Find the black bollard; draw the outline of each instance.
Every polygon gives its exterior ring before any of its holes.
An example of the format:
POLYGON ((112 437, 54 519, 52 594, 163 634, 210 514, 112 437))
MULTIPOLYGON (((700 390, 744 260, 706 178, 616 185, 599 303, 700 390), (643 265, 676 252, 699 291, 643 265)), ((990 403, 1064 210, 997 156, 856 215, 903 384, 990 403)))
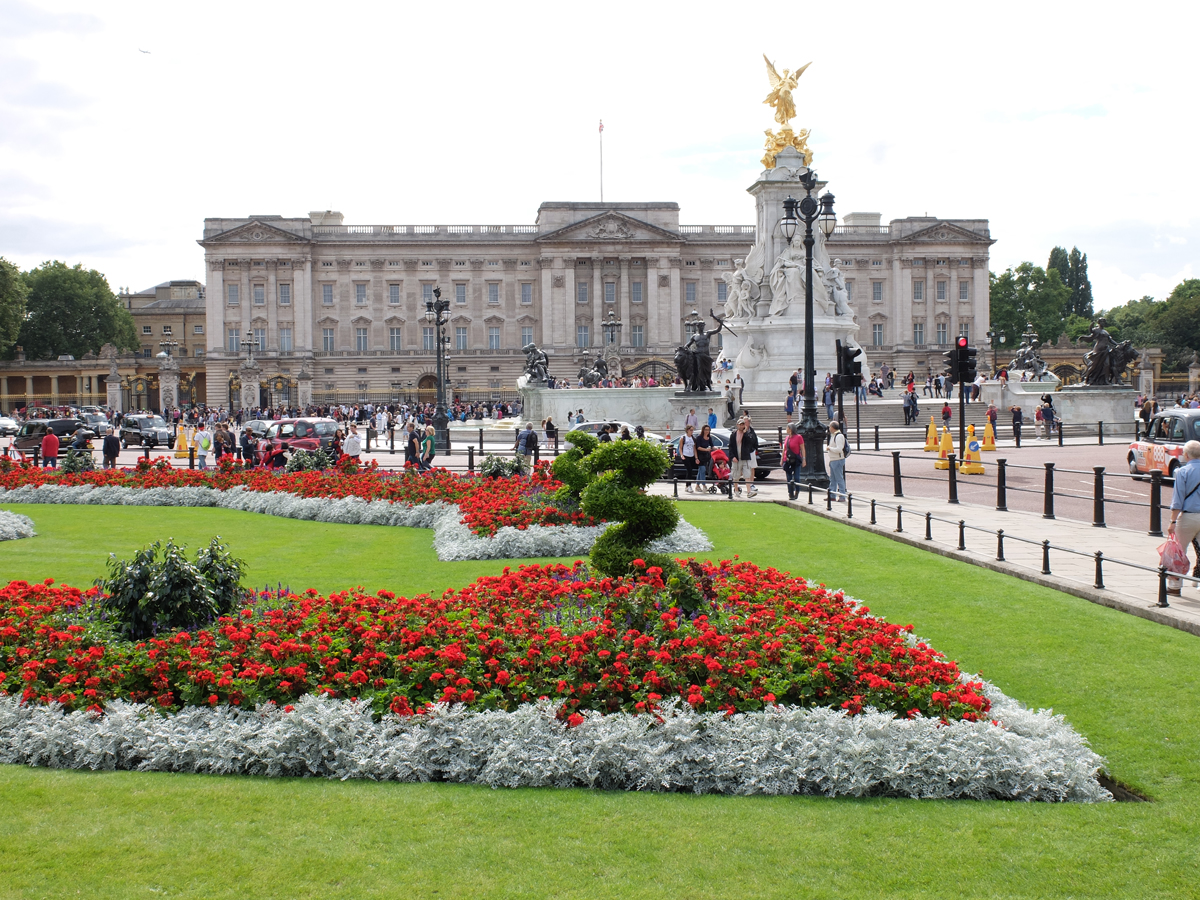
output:
POLYGON ((997 459, 997 500, 996 511, 1007 511, 1006 498, 1006 459, 997 459))
POLYGON ((144 457, 148 462, 150 458, 150 448, 147 444, 144 449, 144 457))
POLYGON ((827 511, 832 511, 832 491, 827 489, 826 504, 827 511))
POLYGON ((846 516, 849 520, 853 518, 853 514, 852 505, 853 501, 852 494, 847 493, 846 504, 846 516))
POLYGON ((1168 607, 1169 605, 1167 598, 1167 570, 1165 566, 1160 566, 1158 570, 1159 576, 1158 607, 1168 607))
POLYGON ((897 526, 895 530, 898 534, 903 532, 902 521, 902 512, 903 514, 902 506, 897 506, 897 526))
POLYGON ((877 423, 874 427, 874 449, 877 453, 880 449, 880 433, 879 426, 877 423))
POLYGON ((1105 466, 1094 466, 1094 494, 1093 527, 1106 528, 1105 513, 1104 476, 1105 466))
POLYGON ((1042 542, 1042 568, 1041 573, 1047 575, 1051 574, 1049 553, 1050 547, 1049 539, 1042 542))
POLYGON ((870 502, 870 525, 877 525, 876 514, 876 501, 873 497, 870 502))
POLYGON ((965 551, 965 520, 959 520, 959 540, 957 549, 961 551, 965 551))
POLYGON ((1005 561, 1004 552, 1004 532, 1002 528, 997 531, 997 552, 996 561, 1005 561))
POLYGON ((1104 444, 1104 425, 1103 421, 1099 421, 1097 433, 1098 437, 1098 444, 1103 447, 1104 444))
POLYGON ((948 502, 952 504, 958 504, 959 502, 957 487, 957 473, 956 454, 950 453, 948 456, 948 494, 948 502))
POLYGON ((903 493, 900 460, 900 451, 892 451, 893 463, 894 496, 899 497, 904 497, 903 493))
POLYGON ((1063 424, 1061 420, 1058 420, 1056 424, 1057 424, 1057 432, 1058 446, 1061 447, 1063 446, 1063 424))
POLYGON ((1044 463, 1045 469, 1044 498, 1044 507, 1043 518, 1050 519, 1055 519, 1054 496, 1054 468, 1055 464, 1051 462, 1044 463))
POLYGON ((1161 489, 1162 485, 1162 475, 1160 470, 1156 469, 1151 471, 1150 516, 1149 535, 1155 537, 1163 537, 1161 513, 1162 497, 1161 489))
POLYGON ((932 541, 932 513, 928 511, 925 515, 925 540, 932 541))
POLYGON ((814 498, 813 487, 811 483, 808 483, 808 505, 814 505, 814 498))
POLYGON ((195 449, 193 446, 189 446, 188 451, 188 468, 194 470, 195 468, 195 449))
POLYGON ((678 484, 678 478, 673 478, 673 496, 676 501, 679 497, 678 484))
POLYGON ((1095 574, 1094 587, 1097 589, 1104 589, 1103 574, 1102 568, 1103 560, 1103 553, 1097 550, 1094 555, 1095 557, 1095 574))
POLYGON ((478 430, 479 434, 479 451, 481 454, 484 453, 484 438, 483 434, 484 430, 481 426, 478 430))
POLYGON ((473 475, 474 472, 474 455, 475 447, 469 445, 467 449, 468 451, 468 472, 473 475))

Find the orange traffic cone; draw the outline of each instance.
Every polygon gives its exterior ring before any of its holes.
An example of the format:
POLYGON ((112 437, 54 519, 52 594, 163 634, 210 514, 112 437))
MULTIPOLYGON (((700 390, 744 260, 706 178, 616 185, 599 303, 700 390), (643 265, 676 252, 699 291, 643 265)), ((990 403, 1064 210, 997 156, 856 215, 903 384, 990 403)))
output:
POLYGON ((986 422, 982 447, 982 451, 995 451, 996 449, 994 430, 990 419, 986 422))
POLYGON ((934 461, 935 469, 944 470, 949 470, 949 456, 955 452, 953 441, 949 428, 943 428, 941 440, 939 448, 939 458, 934 461))
POLYGON ((939 448, 938 430, 935 424, 933 416, 931 414, 929 425, 927 431, 927 438, 924 450, 926 452, 937 452, 939 448))
POLYGON ((985 469, 981 462, 981 446, 975 435, 974 424, 968 427, 967 445, 965 449, 963 461, 958 468, 960 474, 985 474, 985 469))

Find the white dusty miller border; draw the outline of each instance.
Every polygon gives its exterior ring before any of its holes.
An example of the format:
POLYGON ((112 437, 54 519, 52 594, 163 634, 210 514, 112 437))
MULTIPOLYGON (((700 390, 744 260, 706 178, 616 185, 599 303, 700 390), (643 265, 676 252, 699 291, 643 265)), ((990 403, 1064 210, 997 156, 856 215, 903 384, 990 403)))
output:
POLYGON ((16 540, 35 536, 34 523, 29 517, 0 509, 0 542, 11 540, 16 540))
POLYGON ((986 684, 997 724, 960 722, 945 725, 928 718, 908 720, 871 710, 850 718, 841 711, 776 707, 744 715, 700 714, 675 704, 662 711, 661 722, 645 715, 587 713, 582 724, 571 729, 556 720, 552 703, 530 704, 512 713, 439 706, 424 716, 402 718, 389 714, 376 722, 367 703, 306 696, 289 713, 272 705, 255 710, 192 707, 165 717, 148 706, 114 702, 104 714, 65 713, 58 706, 22 705, 13 697, 0 697, 0 763, 60 768, 467 783, 499 787, 582 787, 598 789, 736 794, 870 796, 1096 802, 1113 799, 1095 777, 1104 762, 1060 716, 1028 709, 986 684))
MULTIPOLYGON (((195 487, 145 488, 45 485, 0 491, 0 498, 9 503, 202 507, 218 507, 296 519, 336 523, 429 528, 434 530, 433 546, 441 561, 543 557, 584 556, 608 525, 587 527, 564 525, 557 526, 503 527, 492 537, 478 536, 462 523, 462 510, 454 504, 442 502, 411 506, 384 500, 305 498, 283 492, 253 492, 240 487, 225 491, 195 487)), ((704 532, 682 519, 673 533, 650 544, 653 551, 667 553, 695 553, 713 549, 704 532)))

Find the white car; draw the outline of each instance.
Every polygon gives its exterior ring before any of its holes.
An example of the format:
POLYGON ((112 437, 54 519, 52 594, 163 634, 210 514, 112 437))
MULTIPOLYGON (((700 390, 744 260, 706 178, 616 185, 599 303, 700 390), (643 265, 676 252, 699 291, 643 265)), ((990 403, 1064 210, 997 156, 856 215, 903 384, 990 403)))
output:
POLYGON ((11 435, 15 435, 19 429, 18 423, 13 418, 0 416, 0 436, 11 435))
MULTIPOLYGON (((583 431, 598 436, 606 425, 615 425, 616 429, 613 435, 614 439, 619 438, 623 428, 628 428, 630 435, 637 438, 636 426, 631 423, 618 420, 603 420, 594 422, 586 422, 579 424, 573 424, 559 426, 559 432, 563 435, 571 431, 583 431)), ((644 431, 644 439, 659 442, 666 440, 665 435, 648 431, 644 431)))

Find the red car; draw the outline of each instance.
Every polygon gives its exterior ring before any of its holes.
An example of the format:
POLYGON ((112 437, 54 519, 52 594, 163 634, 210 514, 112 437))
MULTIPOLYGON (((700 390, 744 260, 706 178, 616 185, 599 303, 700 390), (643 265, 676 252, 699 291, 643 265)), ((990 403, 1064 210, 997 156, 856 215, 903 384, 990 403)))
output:
POLYGON ((285 441, 291 450, 301 450, 314 451, 318 449, 329 449, 339 426, 337 422, 329 418, 302 418, 300 419, 282 419, 271 424, 259 444, 260 453, 264 448, 275 449, 285 441))

